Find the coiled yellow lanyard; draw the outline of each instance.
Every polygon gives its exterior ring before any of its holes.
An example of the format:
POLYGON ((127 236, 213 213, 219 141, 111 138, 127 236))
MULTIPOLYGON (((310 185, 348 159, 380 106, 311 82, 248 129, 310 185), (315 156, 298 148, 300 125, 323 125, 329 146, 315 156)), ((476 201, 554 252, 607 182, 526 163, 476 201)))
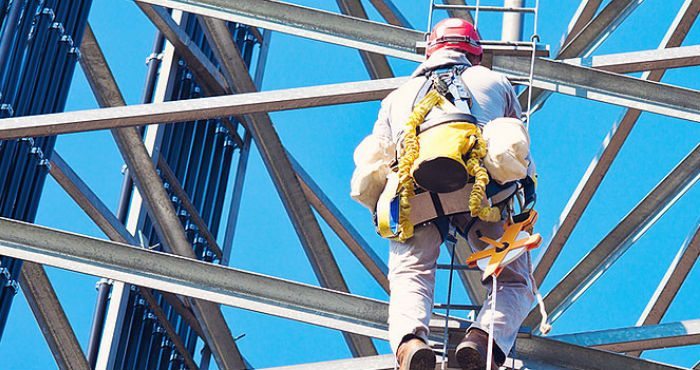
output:
MULTIPOLYGON (((403 152, 399 159, 398 171, 399 185, 399 219, 397 236, 393 239, 403 242, 412 237, 414 232, 410 217, 411 206, 410 200, 415 194, 414 182, 411 173, 411 169, 419 154, 420 147, 416 131, 418 126, 423 123, 428 113, 436 106, 441 108, 449 102, 434 89, 424 96, 416 105, 404 126, 403 152)), ((489 181, 489 177, 486 170, 482 165, 482 160, 487 152, 487 144, 481 135, 481 130, 475 125, 469 124, 469 129, 466 134, 464 145, 461 149, 462 155, 469 153, 469 158, 466 163, 467 172, 476 179, 469 197, 469 207, 471 216, 490 222, 498 222, 501 217, 500 210, 496 207, 482 207, 481 204, 485 196, 485 189, 489 181)))

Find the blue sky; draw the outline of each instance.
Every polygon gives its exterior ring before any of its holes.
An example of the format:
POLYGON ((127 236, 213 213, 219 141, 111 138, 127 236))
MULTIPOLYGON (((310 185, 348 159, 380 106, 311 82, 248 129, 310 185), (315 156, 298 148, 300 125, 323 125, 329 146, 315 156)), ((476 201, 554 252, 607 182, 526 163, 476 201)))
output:
MULTIPOLYGON (((614 227, 700 140, 700 125, 644 112, 541 289, 547 291, 614 227)), ((699 219, 700 187, 695 186, 652 227, 639 241, 555 323, 553 335, 634 325, 684 239, 699 219)), ((387 243, 375 235, 368 212, 348 197, 353 148, 372 128, 379 102, 271 113, 282 142, 382 257, 387 259, 387 243)), ((540 213, 539 230, 547 240, 563 208, 616 119, 622 114, 623 108, 566 96, 552 95, 542 111, 533 116, 531 127, 532 145, 540 177, 538 208, 540 213)), ((252 152, 231 263, 235 267, 299 281, 318 284, 257 151, 252 152)), ((265 367, 351 357, 339 332, 231 308, 222 308, 234 335, 247 334, 238 342, 242 352, 255 367, 265 367)), ((89 19, 128 104, 139 103, 146 70, 144 60, 150 53, 154 29, 131 1, 95 0, 89 19)), ((274 33, 262 90, 364 80, 368 78, 356 50, 274 33)), ((108 131, 60 136, 56 149, 107 205, 115 211, 122 179, 120 171, 123 162, 108 131)), ((56 365, 22 294, 16 297, 0 349, 2 369, 52 369, 56 365)), ((599 54, 655 49, 683 1, 679 0, 646 0, 595 53, 599 54)), ((87 345, 96 292, 94 286, 98 278, 49 268, 49 274, 82 346, 87 345)), ((47 180, 36 223, 98 237, 105 237, 52 179, 47 180)), ((323 222, 323 229, 353 293, 386 300, 383 292, 323 222)), ((539 27, 542 42, 549 44, 554 52, 579 1, 542 0, 539 27)), ((699 318, 700 270, 694 268, 663 321, 666 322, 699 318)), ((645 352, 644 357, 689 367, 699 360, 700 346, 645 352)), ((73 81, 66 111, 98 107, 79 68, 73 81)), ((394 0, 416 29, 426 28, 427 1, 394 0)), ((700 90, 700 67, 669 71, 662 81, 700 90)), ((487 40, 500 38, 500 16, 482 16, 479 28, 487 40)), ((334 1, 298 0, 299 4, 338 12, 334 1)), ((408 75, 416 64, 391 59, 396 75, 408 75)), ((683 45, 700 45, 700 26, 694 26, 683 45)), ((438 276, 436 301, 445 301, 446 276, 438 276)), ((388 345, 378 340, 378 350, 388 354, 388 345)), ((364 2, 372 18, 379 19, 368 1, 364 2)), ((528 20, 525 25, 526 34, 532 25, 528 20)), ((454 298, 466 302, 463 293, 454 298)))

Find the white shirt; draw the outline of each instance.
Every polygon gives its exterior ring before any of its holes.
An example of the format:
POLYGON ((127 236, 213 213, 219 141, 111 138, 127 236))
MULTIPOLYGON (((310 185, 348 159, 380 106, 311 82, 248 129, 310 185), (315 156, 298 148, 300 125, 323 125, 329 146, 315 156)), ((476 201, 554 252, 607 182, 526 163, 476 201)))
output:
POLYGON ((503 117, 521 118, 521 108, 516 95, 510 83, 504 75, 482 66, 472 66, 464 54, 458 51, 450 49, 441 49, 434 53, 413 72, 413 78, 393 92, 382 101, 382 106, 373 130, 375 135, 396 141, 412 109, 415 98, 425 79, 424 73, 446 66, 460 64, 471 66, 463 72, 461 77, 465 85, 472 94, 472 113, 479 123, 486 123, 496 118, 503 117))

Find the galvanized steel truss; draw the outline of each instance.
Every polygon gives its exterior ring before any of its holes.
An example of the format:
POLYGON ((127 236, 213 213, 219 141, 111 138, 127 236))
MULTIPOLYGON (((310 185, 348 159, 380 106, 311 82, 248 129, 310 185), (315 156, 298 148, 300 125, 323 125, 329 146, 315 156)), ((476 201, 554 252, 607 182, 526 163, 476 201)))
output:
MULTIPOLYGON (((144 299, 139 312, 151 312, 150 328, 158 328, 182 366, 193 369, 208 366, 206 354, 198 365, 193 359, 193 342, 201 337, 220 368, 239 369, 247 367, 216 304, 224 304, 343 331, 355 359, 295 366, 287 369, 393 369, 393 357, 378 355, 369 337, 386 339, 387 302, 351 295, 311 208, 315 209, 387 293, 386 266, 315 182, 283 147, 267 113, 280 110, 379 100, 406 80, 394 77, 386 56, 418 61, 424 58, 415 50, 425 33, 413 29, 391 0, 374 0, 370 2, 389 24, 370 21, 360 0, 337 0, 342 15, 271 0, 226 1, 220 0, 137 0, 138 5, 159 30, 154 51, 164 53, 159 91, 148 90, 141 105, 126 106, 89 25, 82 43, 80 62, 102 109, 41 115, 50 109, 15 114, 6 103, 0 106, 0 152, 26 141, 25 137, 111 129, 128 166, 125 187, 128 200, 133 189, 132 214, 127 218, 128 202, 114 215, 56 153, 52 154, 48 171, 112 241, 99 240, 0 218, 0 255, 27 261, 20 282, 60 368, 86 369, 96 364, 100 370, 124 365, 115 360, 120 335, 127 306, 135 307, 134 299, 144 299), (228 263, 251 141, 256 142, 322 288, 220 266, 228 263), (270 29, 358 49, 372 81, 258 92, 270 29), (84 357, 40 263, 115 280, 112 301, 100 361, 93 352, 84 357), (169 154, 161 142, 176 143, 196 126, 218 152, 208 171, 186 176, 182 160, 169 154), (222 190, 198 191, 197 174, 227 184, 228 170, 212 171, 230 167, 233 149, 239 152, 225 240, 220 246, 215 238, 223 201, 222 190), (163 307, 170 307, 189 325, 185 335, 171 325, 163 307), (208 98, 163 102, 181 81, 178 90, 208 98), (252 46, 261 45, 254 79, 250 74, 252 46), (152 126, 143 138, 136 125, 197 121, 198 123, 152 126), (138 229, 150 245, 159 241, 160 251, 139 248, 138 229), (226 21, 247 25, 244 33, 233 31, 226 21), (188 81, 171 79, 171 73, 192 74, 188 81), (190 198, 208 193, 206 200, 190 198), (142 213, 141 201, 152 219, 142 213), (176 66, 180 57, 187 69, 176 66)), ((537 57, 534 72, 533 94, 536 110, 553 91, 617 105, 629 109, 603 144, 603 149, 562 214, 561 223, 535 271, 536 281, 543 281, 643 110, 700 123, 700 91, 659 83, 666 69, 699 65, 700 47, 680 45, 700 12, 700 0, 686 0, 657 50, 607 55, 590 55, 640 4, 642 0, 612 0, 599 12, 601 1, 583 0, 571 21, 556 61, 537 57), (645 71, 641 79, 622 74, 645 71)), ((696 227, 681 248, 636 327, 542 338, 533 333, 518 339, 515 352, 519 367, 602 369, 669 369, 676 368, 635 358, 644 350, 700 343, 700 326, 697 319, 676 323, 659 323, 698 257, 700 233, 696 227), (624 356, 599 350, 629 353, 624 356)), ((544 298, 555 319, 675 202, 700 179, 700 149, 699 145, 656 187, 544 298)), ((529 50, 521 43, 485 42, 486 62, 519 84, 529 73, 529 50)), ((472 18, 463 0, 443 0, 450 15, 472 18)), ((0 1, 0 20, 20 17, 15 8, 0 1)), ((136 352, 129 367, 149 361, 136 352)), ((449 325, 455 332, 466 323, 452 318, 449 325)), ((534 309, 525 324, 535 324, 540 313, 534 309)), ((158 69, 158 57, 150 59, 149 68, 158 69)), ((548 48, 538 46, 538 55, 548 56, 548 48)), ((434 314, 435 327, 445 320, 434 314)), ((13 79, 13 69, 0 77, 13 79)), ((470 290, 470 297, 478 302, 478 294, 470 290)), ((0 48, 0 67, 5 55, 0 48)))

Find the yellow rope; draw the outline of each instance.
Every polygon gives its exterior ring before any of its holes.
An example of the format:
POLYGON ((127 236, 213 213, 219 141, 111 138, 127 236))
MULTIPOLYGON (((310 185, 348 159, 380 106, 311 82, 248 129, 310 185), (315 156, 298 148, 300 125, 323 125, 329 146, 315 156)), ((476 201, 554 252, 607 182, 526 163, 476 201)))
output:
POLYGON ((475 139, 475 143, 471 150, 466 164, 468 173, 476 178, 469 198, 469 203, 470 213, 472 217, 476 217, 488 222, 495 222, 499 221, 501 217, 500 210, 496 207, 481 207, 482 200, 485 196, 486 187, 489 181, 489 177, 487 171, 481 164, 481 160, 485 157, 487 150, 487 146, 486 141, 481 137, 481 133, 478 129, 472 134, 475 139))
MULTIPOLYGON (((416 105, 404 126, 403 152, 399 159, 398 169, 399 185, 399 218, 398 231, 395 240, 404 242, 413 236, 414 229, 409 217, 411 209, 410 200, 415 194, 414 182, 410 172, 413 164, 419 155, 420 147, 416 132, 416 128, 422 123, 429 112, 436 106, 442 107, 447 100, 436 91, 432 90, 416 105)), ((481 207, 481 203, 485 195, 485 190, 489 180, 487 172, 480 163, 486 154, 487 146, 481 135, 481 130, 474 124, 471 128, 466 134, 466 139, 460 151, 464 155, 469 152, 469 158, 466 164, 468 173, 476 179, 469 198, 469 205, 471 216, 490 222, 500 221, 500 211, 494 207, 481 207)))
POLYGON ((434 106, 442 104, 442 96, 434 90, 431 91, 416 105, 404 127, 404 131, 403 152, 399 159, 398 171, 399 183, 399 219, 397 240, 403 242, 413 236, 413 225, 410 221, 410 211, 411 209, 410 200, 415 194, 413 179, 410 173, 411 168, 414 162, 418 158, 419 152, 419 144, 416 132, 416 128, 424 121, 426 116, 434 106))

